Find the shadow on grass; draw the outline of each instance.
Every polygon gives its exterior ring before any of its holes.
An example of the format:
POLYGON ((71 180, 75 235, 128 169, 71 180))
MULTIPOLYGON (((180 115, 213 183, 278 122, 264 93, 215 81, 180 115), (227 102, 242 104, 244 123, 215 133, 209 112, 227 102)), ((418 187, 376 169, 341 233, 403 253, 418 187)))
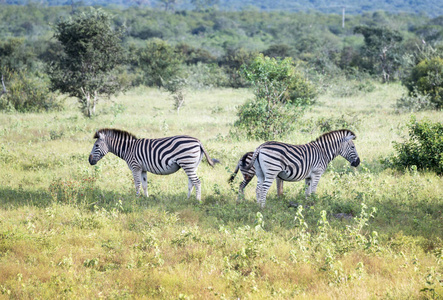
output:
MULTIPOLYGON (((93 211, 98 208, 112 209, 118 206, 124 213, 129 213, 147 210, 162 211, 172 213, 177 213, 184 223, 191 222, 218 229, 221 225, 233 228, 243 226, 255 226, 257 212, 262 212, 265 230, 276 231, 280 228, 290 229, 296 227, 297 223, 294 219, 297 209, 297 205, 302 205, 305 219, 310 228, 315 229, 320 218, 320 211, 325 210, 332 225, 343 228, 355 220, 337 220, 334 214, 343 213, 358 217, 362 210, 361 201, 358 197, 350 198, 339 198, 329 195, 316 196, 306 199, 302 191, 296 195, 278 197, 274 195, 268 196, 266 206, 263 210, 252 200, 245 200, 237 201, 235 196, 227 197, 223 195, 207 195, 201 204, 195 199, 195 193, 188 200, 186 193, 152 195, 148 198, 130 193, 121 193, 96 189, 85 197, 79 197, 69 203, 65 201, 56 201, 62 204, 78 206, 93 211)), ((378 208, 374 219, 370 220, 368 230, 375 230, 380 234, 392 234, 400 231, 407 235, 443 238, 443 202, 438 199, 429 199, 418 202, 398 203, 384 199, 377 198, 366 202, 368 213, 372 207, 378 208)), ((47 189, 36 190, 14 189, 2 187, 0 191, 0 208, 7 209, 29 206, 44 208, 50 206, 54 201, 53 197, 47 189)))

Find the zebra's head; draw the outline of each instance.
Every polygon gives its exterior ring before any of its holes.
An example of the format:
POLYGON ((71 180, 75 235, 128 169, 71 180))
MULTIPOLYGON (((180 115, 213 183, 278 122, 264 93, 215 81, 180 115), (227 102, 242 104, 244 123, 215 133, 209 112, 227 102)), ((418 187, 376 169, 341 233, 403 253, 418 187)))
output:
POLYGON ((89 157, 89 162, 91 165, 95 165, 101 158, 107 154, 109 150, 108 147, 107 143, 105 139, 105 134, 101 132, 97 132, 94 137, 97 138, 96 142, 95 142, 89 157))
POLYGON ((343 156, 343 157, 351 163, 351 166, 356 167, 360 164, 360 159, 354 144, 353 141, 356 137, 355 135, 349 135, 344 138, 344 139, 339 150, 339 155, 343 156))

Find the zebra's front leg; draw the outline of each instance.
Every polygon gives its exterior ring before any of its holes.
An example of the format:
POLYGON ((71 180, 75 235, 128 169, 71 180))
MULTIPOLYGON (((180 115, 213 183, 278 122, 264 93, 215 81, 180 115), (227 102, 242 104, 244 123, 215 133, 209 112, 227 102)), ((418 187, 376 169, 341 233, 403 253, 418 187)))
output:
POLYGON ((306 199, 308 199, 308 198, 311 193, 311 178, 309 177, 310 178, 306 178, 305 181, 306 186, 305 195, 306 199))
POLYGON ((310 188, 311 193, 316 193, 316 189, 320 179, 321 175, 322 174, 314 174, 312 177, 310 188))
POLYGON ((147 173, 146 171, 142 171, 141 173, 142 185, 143 190, 145 195, 147 196, 145 197, 149 197, 147 189, 147 173))
POLYGON ((142 175, 142 171, 139 169, 136 169, 132 170, 134 181, 134 183, 136 191, 136 195, 138 196, 140 192, 140 188, 142 175))

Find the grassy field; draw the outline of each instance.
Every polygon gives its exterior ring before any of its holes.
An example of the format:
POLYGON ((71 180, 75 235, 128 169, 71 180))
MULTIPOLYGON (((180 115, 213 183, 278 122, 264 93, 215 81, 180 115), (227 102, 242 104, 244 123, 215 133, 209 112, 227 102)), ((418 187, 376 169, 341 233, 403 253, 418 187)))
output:
MULTIPOLYGON (((245 152, 253 150, 262 142, 231 138, 231 127, 236 118, 236 107, 252 96, 249 90, 217 89, 188 92, 186 105, 177 114, 168 95, 156 89, 138 89, 99 105, 97 117, 86 119, 79 113, 75 101, 68 98, 66 111, 46 114, 0 114, 0 297, 18 299, 80 298, 251 299, 377 299, 443 299, 443 178, 431 173, 411 171, 400 172, 387 168, 383 162, 393 153, 393 142, 401 142, 406 135, 410 114, 397 114, 393 106, 405 91, 400 85, 376 85, 373 92, 338 96, 341 86, 323 95, 299 122, 299 129, 283 140, 289 143, 307 143, 321 134, 323 130, 345 124, 358 135, 355 143, 362 162, 355 170, 342 158, 336 158, 322 177, 315 196, 309 200, 304 199, 304 183, 285 183, 285 195, 277 199, 275 183, 269 192, 266 209, 260 210, 255 201, 255 180, 246 188, 245 199, 237 204, 237 191, 241 178, 240 173, 232 187, 226 182, 238 160, 245 152), (178 134, 186 134, 199 138, 212 157, 222 161, 212 169, 203 159, 198 171, 202 181, 202 204, 198 204, 194 194, 187 200, 187 178, 183 171, 167 176, 148 175, 150 198, 136 197, 131 174, 124 161, 109 153, 93 168, 88 162, 95 130, 106 127, 124 129, 140 137, 153 138, 178 134), (306 204, 308 200, 316 204, 303 209, 291 207, 290 203, 306 204)), ((443 112, 421 112, 415 114, 418 120, 442 121, 443 112)))

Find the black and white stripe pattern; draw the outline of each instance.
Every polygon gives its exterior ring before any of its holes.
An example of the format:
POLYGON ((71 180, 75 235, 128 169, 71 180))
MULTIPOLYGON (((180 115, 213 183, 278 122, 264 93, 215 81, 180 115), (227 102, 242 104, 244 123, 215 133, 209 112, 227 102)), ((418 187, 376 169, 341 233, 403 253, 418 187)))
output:
POLYGON ((244 166, 245 170, 249 170, 254 166, 258 181, 256 191, 257 201, 263 208, 265 205, 267 193, 274 179, 278 178, 284 181, 299 181, 305 178, 306 186, 306 197, 315 192, 318 183, 321 176, 325 171, 329 162, 333 160, 336 156, 341 155, 351 163, 351 166, 358 167, 360 160, 354 145, 353 141, 356 137, 354 133, 349 130, 343 129, 324 134, 315 140, 307 144, 301 145, 292 145, 273 141, 267 142, 259 146, 255 151, 249 164, 244 166))
MULTIPOLYGON (((249 164, 252 158, 254 152, 246 152, 238 162, 236 167, 234 171, 231 175, 228 181, 229 183, 233 182, 239 170, 242 173, 243 179, 239 186, 239 192, 238 199, 242 198, 244 194, 244 188, 248 185, 255 175, 255 167, 252 165, 251 169, 245 170, 245 166, 249 164)), ((278 196, 283 195, 283 181, 277 177, 277 192, 278 196)))
POLYGON ((139 139, 128 132, 116 129, 108 129, 104 128, 97 131, 93 137, 97 139, 90 154, 89 159, 90 164, 94 165, 105 155, 110 152, 125 160, 133 175, 137 196, 139 193, 141 183, 145 194, 148 197, 147 184, 147 172, 159 175, 166 175, 171 174, 182 168, 188 176, 188 199, 195 185, 197 199, 201 202, 201 183, 196 173, 197 168, 204 154, 209 164, 213 167, 213 162, 199 140, 195 138, 183 135, 156 139, 139 139))

